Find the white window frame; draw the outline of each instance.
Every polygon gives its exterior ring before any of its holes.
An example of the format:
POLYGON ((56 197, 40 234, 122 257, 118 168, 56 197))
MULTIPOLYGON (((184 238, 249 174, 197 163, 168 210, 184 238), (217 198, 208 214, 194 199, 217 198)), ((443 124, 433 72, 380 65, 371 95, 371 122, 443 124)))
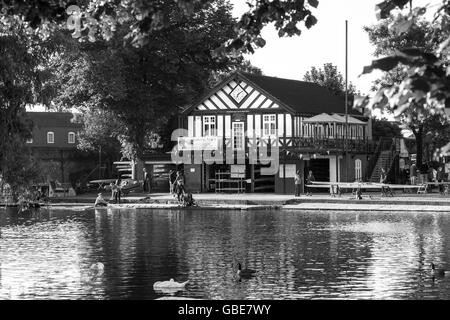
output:
POLYGON ((362 179, 362 163, 361 159, 355 159, 355 180, 358 180, 362 179))
POLYGON ((262 115, 263 119, 263 136, 276 136, 277 131, 276 124, 276 114, 264 114, 262 115))
POLYGON ((50 144, 54 144, 54 132, 50 131, 48 132, 47 133, 47 143, 50 144), (50 138, 51 136, 51 140, 50 138))
POLYGON ((75 144, 76 140, 76 136, 75 132, 68 132, 68 143, 71 144, 75 144), (73 137, 73 140, 71 140, 71 137, 73 137))
POLYGON ((217 136, 217 127, 216 116, 203 116, 203 136, 217 136))

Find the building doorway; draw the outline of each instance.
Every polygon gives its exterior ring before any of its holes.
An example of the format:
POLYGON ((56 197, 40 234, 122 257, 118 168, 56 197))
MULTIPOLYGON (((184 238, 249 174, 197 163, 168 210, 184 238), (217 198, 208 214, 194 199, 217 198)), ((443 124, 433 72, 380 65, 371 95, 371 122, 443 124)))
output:
POLYGON ((308 161, 306 161, 304 172, 305 178, 308 176, 309 170, 312 170, 314 176, 316 181, 330 181, 330 160, 328 159, 312 159, 308 161))

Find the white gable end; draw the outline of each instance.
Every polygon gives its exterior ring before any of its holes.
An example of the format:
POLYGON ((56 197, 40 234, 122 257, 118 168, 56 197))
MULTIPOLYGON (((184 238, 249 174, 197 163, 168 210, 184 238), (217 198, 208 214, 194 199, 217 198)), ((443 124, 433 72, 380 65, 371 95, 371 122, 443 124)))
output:
POLYGON ((264 94, 244 81, 236 80, 231 80, 202 101, 202 102, 195 107, 195 110, 205 111, 210 110, 242 109, 260 109, 277 108, 280 106, 277 104, 264 94))

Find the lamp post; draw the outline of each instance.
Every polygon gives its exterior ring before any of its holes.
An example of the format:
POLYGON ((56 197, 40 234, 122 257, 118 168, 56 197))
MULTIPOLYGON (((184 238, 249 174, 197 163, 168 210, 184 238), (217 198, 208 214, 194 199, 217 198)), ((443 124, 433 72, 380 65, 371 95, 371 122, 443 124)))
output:
POLYGON ((101 156, 102 148, 100 144, 99 149, 99 179, 103 178, 101 176, 101 156))
POLYGON ((347 183, 349 181, 348 176, 348 164, 349 166, 348 159, 348 22, 346 19, 345 24, 345 136, 344 140, 345 160, 345 167, 346 179, 347 183))

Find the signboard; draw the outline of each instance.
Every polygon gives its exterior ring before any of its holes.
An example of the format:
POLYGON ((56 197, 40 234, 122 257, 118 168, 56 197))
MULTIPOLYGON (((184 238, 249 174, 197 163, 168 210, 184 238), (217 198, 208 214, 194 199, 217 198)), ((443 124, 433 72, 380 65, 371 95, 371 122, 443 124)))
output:
POLYGON ((287 165, 280 164, 279 169, 279 177, 282 178, 293 178, 295 177, 296 169, 296 165, 294 164, 285 164, 287 165))
POLYGON ((221 137, 179 137, 178 140, 178 144, 179 150, 218 150, 219 142, 220 140, 221 142, 221 137))
POLYGON ((233 178, 245 178, 245 165, 230 165, 230 177, 233 178))
POLYGON ((449 173, 450 171, 450 163, 446 163, 445 166, 445 173, 449 173))

